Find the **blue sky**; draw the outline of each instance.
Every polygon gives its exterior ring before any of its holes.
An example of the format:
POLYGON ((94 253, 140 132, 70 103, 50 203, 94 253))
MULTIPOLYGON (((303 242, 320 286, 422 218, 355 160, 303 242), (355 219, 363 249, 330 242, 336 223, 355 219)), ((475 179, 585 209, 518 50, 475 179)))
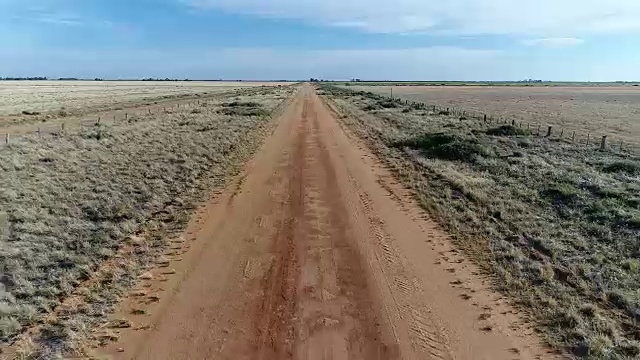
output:
POLYGON ((245 79, 302 79, 313 77, 332 79, 362 78, 372 80, 516 80, 528 78, 583 81, 640 80, 640 1, 636 0, 436 0, 57 0, 0 0, 0 76, 23 76, 128 78, 155 77, 245 79))

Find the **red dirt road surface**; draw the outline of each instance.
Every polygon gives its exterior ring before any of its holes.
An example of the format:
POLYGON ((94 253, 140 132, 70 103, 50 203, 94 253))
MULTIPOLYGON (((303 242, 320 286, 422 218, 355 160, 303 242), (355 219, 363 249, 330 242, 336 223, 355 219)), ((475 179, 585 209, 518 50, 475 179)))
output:
POLYGON ((488 290, 476 269, 449 245, 447 236, 412 202, 411 197, 347 130, 341 128, 334 115, 309 86, 304 86, 290 101, 288 108, 278 117, 275 130, 236 182, 199 212, 182 239, 189 248, 167 268, 156 269, 143 286, 156 301, 146 301, 134 296, 122 303, 119 315, 134 324, 119 333, 119 340, 101 351, 119 359, 380 359, 529 359, 550 357, 529 328, 500 296, 488 290))

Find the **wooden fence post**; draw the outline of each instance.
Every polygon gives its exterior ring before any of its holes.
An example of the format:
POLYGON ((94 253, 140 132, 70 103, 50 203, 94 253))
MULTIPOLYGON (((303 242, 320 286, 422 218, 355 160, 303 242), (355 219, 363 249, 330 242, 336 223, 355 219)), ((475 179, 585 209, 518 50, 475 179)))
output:
POLYGON ((590 143, 590 134, 588 134, 587 139, 586 145, 588 146, 590 143))
POLYGON ((575 141, 575 131, 573 131, 571 140, 572 142, 575 141))
POLYGON ((10 135, 8 132, 5 136, 5 144, 8 145, 10 141, 10 135))
POLYGON ((101 119, 101 117, 98 117, 97 122, 97 123, 95 124, 100 125, 101 119))
POLYGON ((550 137, 552 134, 552 126, 548 126, 548 129, 546 137, 550 137))
POLYGON ((563 136, 564 130, 563 128, 561 129, 560 138, 564 137, 563 136))
POLYGON ((128 113, 125 113, 125 120, 128 120, 128 113))
POLYGON ((607 149, 606 148, 606 145, 607 135, 604 135, 602 138, 601 145, 600 149, 603 150, 607 149))
POLYGON ((37 127, 37 133, 40 137, 41 133, 41 128, 39 127, 37 127))
POLYGON ((65 131, 65 123, 62 123, 61 126, 61 133, 64 133, 65 131))
POLYGON ((484 119, 484 123, 488 122, 487 121, 487 116, 488 115, 484 114, 483 119, 484 119))

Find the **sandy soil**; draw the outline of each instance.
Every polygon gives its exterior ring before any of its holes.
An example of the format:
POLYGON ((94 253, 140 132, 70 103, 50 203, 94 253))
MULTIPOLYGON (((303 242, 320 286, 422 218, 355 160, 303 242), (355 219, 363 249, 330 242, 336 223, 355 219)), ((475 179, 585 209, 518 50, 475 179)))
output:
MULTIPOLYGON (((548 124, 584 135, 591 134, 591 138, 605 135, 640 145, 640 87, 622 86, 588 86, 574 87, 562 86, 556 87, 534 86, 530 87, 498 86, 393 86, 394 96, 414 101, 419 101, 446 107, 450 106, 457 109, 476 112, 509 119, 540 124, 544 126, 548 124)), ((384 95, 390 95, 390 86, 351 86, 350 89, 366 90, 384 95)))
POLYGON ((490 292, 474 266, 449 245, 448 237, 416 206, 409 195, 355 138, 341 129, 329 108, 317 97, 311 87, 303 87, 280 118, 272 136, 231 187, 217 195, 196 214, 185 234, 176 240, 155 271, 145 275, 114 317, 126 326, 113 330, 118 341, 96 351, 120 359, 523 359, 550 357, 529 328, 500 295, 490 292))

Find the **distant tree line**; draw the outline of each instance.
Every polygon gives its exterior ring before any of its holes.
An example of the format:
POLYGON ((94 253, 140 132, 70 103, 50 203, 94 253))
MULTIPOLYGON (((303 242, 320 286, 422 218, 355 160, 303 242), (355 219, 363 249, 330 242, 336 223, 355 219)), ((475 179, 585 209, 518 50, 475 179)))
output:
POLYGON ((0 80, 15 80, 19 81, 24 80, 48 80, 48 78, 46 77, 0 77, 0 80))
POLYGON ((167 78, 163 79, 159 78, 144 78, 146 79, 142 79, 142 81, 193 81, 189 79, 173 79, 167 78))

